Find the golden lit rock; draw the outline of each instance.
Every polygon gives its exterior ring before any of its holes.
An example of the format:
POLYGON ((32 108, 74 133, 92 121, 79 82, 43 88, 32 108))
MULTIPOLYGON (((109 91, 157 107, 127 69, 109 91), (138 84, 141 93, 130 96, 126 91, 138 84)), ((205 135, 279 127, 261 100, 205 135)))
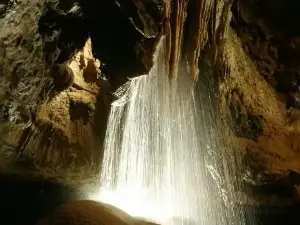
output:
POLYGON ((134 218, 117 208, 113 206, 98 202, 92 201, 75 201, 59 207, 48 217, 38 223, 37 225, 94 225, 98 224, 109 225, 156 225, 153 223, 134 218))

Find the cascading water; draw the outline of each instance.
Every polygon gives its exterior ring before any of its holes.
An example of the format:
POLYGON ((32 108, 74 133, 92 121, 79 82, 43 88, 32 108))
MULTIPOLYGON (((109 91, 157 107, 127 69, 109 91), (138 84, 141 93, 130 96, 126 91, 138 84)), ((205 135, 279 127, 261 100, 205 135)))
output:
POLYGON ((122 209, 133 216, 142 217, 161 224, 203 224, 207 225, 234 224, 244 224, 240 217, 229 205, 226 185, 231 182, 222 177, 215 167, 219 161, 215 158, 222 158, 221 150, 217 149, 219 145, 211 124, 215 123, 210 99, 204 103, 192 89, 192 77, 181 73, 178 77, 169 78, 165 68, 163 46, 160 46, 156 57, 156 63, 149 75, 132 79, 117 91, 118 100, 114 102, 112 106, 107 129, 99 195, 100 200, 116 206, 122 209))

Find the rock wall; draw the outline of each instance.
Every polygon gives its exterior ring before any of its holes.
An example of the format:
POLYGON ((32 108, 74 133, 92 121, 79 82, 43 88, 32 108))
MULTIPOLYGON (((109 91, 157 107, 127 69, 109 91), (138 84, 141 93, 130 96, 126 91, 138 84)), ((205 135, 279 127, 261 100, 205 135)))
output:
POLYGON ((242 173, 243 180, 250 186, 249 196, 261 204, 268 205, 286 205, 297 204, 299 197, 298 187, 300 175, 299 140, 299 111, 297 105, 299 69, 297 63, 299 59, 297 40, 299 33, 299 27, 290 25, 299 18, 298 11, 300 4, 295 1, 288 2, 278 1, 273 2, 267 1, 235 1, 232 7, 232 14, 229 28, 220 46, 222 50, 220 56, 223 60, 222 67, 226 68, 220 76, 220 98, 222 107, 230 119, 232 134, 243 157, 244 169, 242 173))
POLYGON ((91 44, 89 39, 84 49, 77 54, 65 67, 58 68, 56 75, 52 71, 52 76, 61 78, 61 70, 66 70, 73 76, 67 79, 68 87, 64 87, 65 80, 56 80, 54 88, 60 90, 52 96, 48 96, 45 102, 39 105, 35 114, 34 123, 29 127, 18 131, 14 130, 1 137, 6 143, 10 143, 11 146, 15 146, 19 156, 30 160, 39 172, 46 176, 53 176, 70 182, 75 177, 94 175, 98 173, 101 164, 102 148, 102 141, 104 137, 105 127, 105 122, 108 115, 109 107, 108 84, 100 78, 99 72, 100 62, 93 58, 91 51, 91 44))
POLYGON ((61 206, 54 210, 54 212, 47 217, 38 222, 37 225, 58 225, 62 224, 67 225, 90 225, 94 224, 113 225, 155 225, 157 224, 138 219, 131 216, 119 209, 107 204, 97 202, 84 200, 86 201, 74 201, 67 204, 61 206))
POLYGON ((1 32, 0 37, 0 125, 0 159, 5 162, 1 166, 3 172, 18 173, 27 176, 42 176, 48 179, 52 178, 68 183, 80 183, 81 177, 90 178, 96 181, 93 177, 98 175, 101 166, 102 146, 110 104, 113 98, 111 93, 130 77, 148 73, 153 64, 153 55, 159 39, 163 33, 162 27, 165 7, 163 1, 123 1, 118 4, 112 1, 59 1, 55 0, 35 1, 0 1, 1 10, 0 25, 1 32))

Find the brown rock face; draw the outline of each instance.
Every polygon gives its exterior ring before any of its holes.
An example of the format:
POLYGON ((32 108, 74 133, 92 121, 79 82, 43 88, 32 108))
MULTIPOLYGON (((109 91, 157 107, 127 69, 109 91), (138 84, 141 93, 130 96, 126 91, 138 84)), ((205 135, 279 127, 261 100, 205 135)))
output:
POLYGON ((152 223, 135 219, 129 215, 122 211, 112 206, 97 202, 91 201, 75 201, 57 208, 49 217, 39 222, 37 225, 92 225, 96 224, 111 225, 155 225, 152 223))
POLYGON ((153 55, 159 40, 162 35, 162 26, 164 18, 165 1, 141 1, 137 0, 113 1, 100 1, 93 0, 83 1, 69 1, 69 3, 60 3, 57 7, 50 5, 44 12, 39 22, 39 32, 46 42, 44 50, 46 55, 52 60, 56 53, 55 63, 63 63, 72 57, 76 51, 81 49, 89 36, 93 46, 93 55, 102 62, 102 72, 108 77, 110 77, 111 84, 121 85, 128 77, 132 77, 148 73, 153 64, 153 55), (62 31, 54 38, 50 38, 60 30, 62 31))
POLYGON ((233 134, 236 138, 240 150, 244 155, 244 161, 245 165, 244 176, 246 182, 251 184, 253 197, 262 204, 272 205, 281 204, 292 204, 299 200, 297 189, 299 181, 300 165, 299 145, 298 110, 297 106, 299 69, 295 62, 299 60, 299 49, 296 41, 299 35, 299 27, 290 25, 299 18, 298 10, 300 6, 299 1, 264 1, 239 1, 234 4, 232 10, 233 16, 230 23, 230 28, 222 40, 220 47, 220 57, 223 61, 223 67, 220 87, 221 101, 224 109, 230 116, 233 123, 232 128, 233 134))
MULTIPOLYGON (((198 1, 183 0, 185 1, 167 0, 166 13, 167 23, 165 24, 166 38, 166 47, 165 52, 168 64, 169 72, 169 76, 173 77, 178 75, 179 67, 186 65, 185 69, 193 78, 196 82, 198 75, 198 60, 200 53, 200 51, 204 46, 207 40, 209 24, 216 20, 217 20, 216 15, 212 15, 213 9, 220 3, 217 1, 213 2, 208 0, 198 1)), ((209 35, 215 35, 215 33, 209 35)))
POLYGON ((71 181, 73 176, 80 177, 83 172, 90 174, 98 173, 102 155, 102 146, 111 98, 110 93, 130 77, 148 73, 153 64, 153 54, 162 32, 165 6, 164 1, 77 1, 51 1, 6 1, 1 3, 0 66, 0 115, 1 125, 0 130, 1 156, 7 163, 0 165, 4 168, 15 167, 16 163, 26 161, 27 169, 43 175, 71 181))
POLYGON ((101 158, 101 141, 103 138, 105 127, 105 121, 107 117, 109 100, 104 97, 107 96, 107 85, 99 76, 99 70, 100 62, 94 59, 91 50, 91 43, 89 40, 84 49, 76 55, 74 59, 68 64, 54 66, 51 72, 54 82, 50 89, 53 94, 48 95, 48 99, 39 105, 30 126, 25 129, 15 130, 14 127, 8 128, 8 132, 2 134, 2 140, 11 146, 15 146, 15 150, 20 156, 28 159, 48 177, 52 173, 62 173, 61 178, 72 174, 72 171, 78 173, 81 167, 90 166, 86 171, 91 171, 88 173, 98 172, 101 158), (102 122, 97 124, 99 115, 101 115, 102 122))

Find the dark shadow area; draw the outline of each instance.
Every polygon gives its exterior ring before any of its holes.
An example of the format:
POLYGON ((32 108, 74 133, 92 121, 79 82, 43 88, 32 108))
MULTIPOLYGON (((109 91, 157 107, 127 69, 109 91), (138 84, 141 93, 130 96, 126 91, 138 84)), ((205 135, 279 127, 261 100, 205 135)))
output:
POLYGON ((285 207, 277 206, 279 207, 273 206, 275 207, 263 206, 258 207, 248 206, 242 206, 242 208, 244 212, 244 217, 247 225, 295 225, 299 223, 297 222, 300 209, 300 205, 299 204, 295 204, 295 205, 285 207), (253 223, 253 218, 255 218, 255 223, 253 223))
POLYGON ((52 182, 39 179, 26 179, 16 176, 0 175, 0 199, 1 203, 0 208, 0 217, 1 219, 0 224, 7 225, 34 225, 39 220, 48 214, 51 213, 54 208, 62 204, 72 200, 83 199, 80 193, 74 189, 52 182))
POLYGON ((111 105, 110 104, 113 100, 113 94, 108 91, 109 87, 109 86, 104 84, 102 87, 102 90, 98 93, 96 105, 96 110, 93 122, 93 129, 95 136, 94 140, 95 140, 97 144, 97 148, 102 150, 94 151, 98 155, 94 155, 94 159, 98 159, 99 167, 101 168, 103 157, 104 152, 103 150, 104 146, 103 145, 105 137, 106 129, 109 116, 110 110, 111 105))

